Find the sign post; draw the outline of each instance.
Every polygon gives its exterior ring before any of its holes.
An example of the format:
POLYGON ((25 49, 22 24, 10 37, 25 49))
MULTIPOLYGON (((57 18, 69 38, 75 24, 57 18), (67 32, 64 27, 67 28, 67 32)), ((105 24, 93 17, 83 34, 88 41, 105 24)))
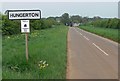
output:
POLYGON ((25 36, 26 42, 26 59, 28 63, 28 34, 27 32, 25 36))
POLYGON ((28 34, 30 31, 29 20, 21 20, 21 32, 24 33, 25 33, 25 41, 26 45, 25 43, 26 47, 25 45, 26 49, 26 59, 28 63, 28 56, 29 58, 28 51, 28 34))
POLYGON ((41 17, 41 11, 39 10, 8 10, 8 18, 11 20, 21 20, 21 32, 24 33, 25 33, 25 41, 26 45, 25 43, 26 47, 25 45, 26 51, 26 57, 27 63, 29 58, 28 51, 28 33, 30 33, 30 31, 29 20, 32 19, 32 20, 35 19, 40 19, 41 17))

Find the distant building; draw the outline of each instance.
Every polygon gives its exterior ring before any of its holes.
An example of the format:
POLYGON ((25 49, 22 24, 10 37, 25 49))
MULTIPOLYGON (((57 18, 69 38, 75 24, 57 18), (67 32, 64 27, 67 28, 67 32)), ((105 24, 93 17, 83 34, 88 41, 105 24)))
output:
POLYGON ((73 26, 76 27, 80 25, 80 23, 73 23, 73 26))
POLYGON ((60 21, 60 18, 58 17, 57 16, 56 20, 59 24, 60 21))

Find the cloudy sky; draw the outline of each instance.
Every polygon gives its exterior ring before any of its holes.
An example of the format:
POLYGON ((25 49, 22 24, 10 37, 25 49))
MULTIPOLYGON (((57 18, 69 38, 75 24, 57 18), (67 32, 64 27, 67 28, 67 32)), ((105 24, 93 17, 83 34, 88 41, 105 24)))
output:
POLYGON ((85 1, 87 2, 81 2, 83 1, 79 2, 76 1, 72 2, 73 1, 71 0, 71 2, 53 2, 55 1, 49 2, 17 2, 13 1, 9 2, 2 2, 2 8, 1 6, 2 12, 3 13, 7 10, 11 10, 26 9, 37 9, 41 10, 42 14, 42 17, 56 16, 60 16, 64 13, 69 13, 70 15, 74 15, 89 16, 89 17, 98 16, 109 18, 119 17, 118 16, 118 2, 114 0, 115 1, 108 2, 104 0, 104 2, 99 2, 99 1, 97 2, 93 1, 89 2, 85 1))

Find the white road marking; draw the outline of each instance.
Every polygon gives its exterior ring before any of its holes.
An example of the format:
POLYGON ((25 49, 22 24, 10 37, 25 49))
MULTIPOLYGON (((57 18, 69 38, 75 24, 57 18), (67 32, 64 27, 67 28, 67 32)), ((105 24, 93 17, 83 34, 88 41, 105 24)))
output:
POLYGON ((75 29, 75 28, 73 29, 81 35, 83 35, 83 34, 79 32, 75 29))
POLYGON ((108 56, 109 55, 98 46, 94 43, 92 43, 93 45, 106 55, 108 56))
POLYGON ((85 36, 83 36, 85 39, 89 41, 89 39, 85 36))
MULTIPOLYGON (((80 34, 80 35, 84 35, 83 34, 79 32, 74 28, 74 30, 80 34)), ((85 39, 89 41, 89 39, 85 36, 83 36, 85 39)))
POLYGON ((82 35, 81 32, 80 35, 82 35))
MULTIPOLYGON (((106 55, 108 56, 110 54, 108 54, 97 45, 94 43, 92 43, 94 46, 106 55)), ((80 32, 79 32, 74 28, 75 31, 82 35, 80 32)), ((86 36, 82 36, 86 39, 89 40, 86 36)), ((83 30, 82 29, 82 31, 83 31, 83 30)))

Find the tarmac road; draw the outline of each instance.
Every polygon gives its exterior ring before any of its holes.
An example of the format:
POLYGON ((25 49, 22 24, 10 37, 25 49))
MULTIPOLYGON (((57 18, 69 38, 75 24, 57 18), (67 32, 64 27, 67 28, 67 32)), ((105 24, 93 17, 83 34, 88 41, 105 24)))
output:
POLYGON ((68 58, 67 75, 67 79, 118 79, 118 45, 117 43, 105 38, 99 36, 85 31, 80 29, 76 27, 71 27, 69 28, 68 37, 68 58))

